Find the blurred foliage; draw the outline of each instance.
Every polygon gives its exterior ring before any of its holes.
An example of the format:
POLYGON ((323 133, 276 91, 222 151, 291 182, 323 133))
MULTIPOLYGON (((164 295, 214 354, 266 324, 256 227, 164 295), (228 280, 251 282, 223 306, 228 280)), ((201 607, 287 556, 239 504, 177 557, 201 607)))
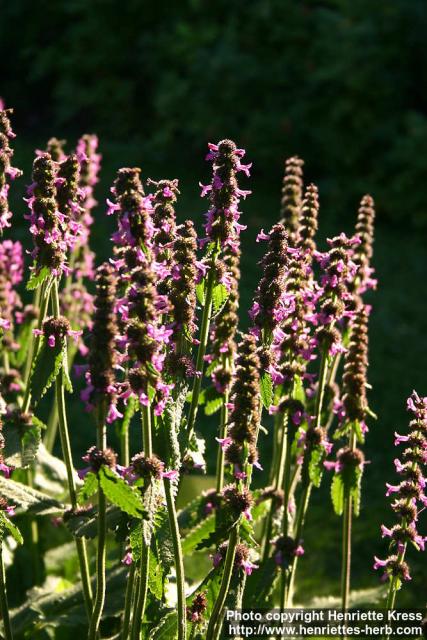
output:
POLYGON ((249 3, 242 0, 182 0, 178 3, 131 0, 121 3, 111 0, 69 0, 65 2, 18 0, 2 4, 2 19, 0 24, 1 76, 7 103, 16 107, 18 124, 33 129, 47 123, 80 131, 89 127, 108 139, 136 139, 150 153, 183 154, 199 150, 206 140, 233 136, 249 149, 257 171, 267 175, 287 155, 297 153, 303 156, 333 203, 340 193, 340 204, 345 208, 367 189, 381 203, 380 214, 392 220, 409 220, 416 225, 427 225, 427 213, 422 189, 427 148, 427 85, 420 81, 419 70, 426 67, 427 4, 422 0, 330 1, 254 0, 249 3))

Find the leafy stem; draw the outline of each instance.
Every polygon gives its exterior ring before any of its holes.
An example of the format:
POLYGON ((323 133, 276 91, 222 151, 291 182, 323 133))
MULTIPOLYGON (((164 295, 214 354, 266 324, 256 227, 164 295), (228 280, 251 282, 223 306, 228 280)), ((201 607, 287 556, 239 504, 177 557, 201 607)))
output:
POLYGON ((170 527, 172 538, 174 552, 177 586, 178 625, 178 640, 186 640, 186 611, 184 567, 183 558, 180 535, 171 483, 170 479, 164 478, 164 486, 170 527))
MULTIPOLYGON (((223 402, 221 406, 220 414, 219 437, 220 441, 226 437, 228 424, 228 413, 229 391, 228 384, 224 394, 223 402)), ((216 490, 218 494, 222 491, 224 484, 224 470, 225 458, 223 446, 219 442, 217 457, 217 481, 216 490)), ((224 368, 228 371, 230 367, 230 359, 223 353, 222 358, 224 368)))
POLYGON ((13 635, 10 621, 8 601, 6 583, 6 576, 3 558, 2 542, 0 542, 0 606, 2 617, 5 640, 13 640, 13 635))
MULTIPOLYGON (((65 393, 62 367, 57 377, 55 387, 58 412, 58 420, 61 445, 64 462, 66 466, 68 486, 72 509, 75 510, 78 505, 70 440, 68 426, 65 402, 65 393)), ((85 540, 81 538, 75 539, 77 549, 85 604, 87 614, 90 620, 92 610, 92 592, 90 580, 87 552, 85 540)), ((58 289, 58 284, 55 278, 52 291, 52 295, 53 313, 55 317, 59 317, 60 313, 58 289)))

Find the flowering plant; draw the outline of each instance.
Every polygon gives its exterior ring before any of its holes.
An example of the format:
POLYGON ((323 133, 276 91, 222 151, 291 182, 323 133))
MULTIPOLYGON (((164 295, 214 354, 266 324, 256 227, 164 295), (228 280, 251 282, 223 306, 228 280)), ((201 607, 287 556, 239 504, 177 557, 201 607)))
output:
MULTIPOLYGON (((45 151, 36 151, 24 215, 32 238, 31 265, 25 265, 22 244, 5 238, 0 244, 1 409, 0 470, 1 611, 5 638, 28 637, 37 629, 84 628, 88 638, 205 638, 215 640, 221 636, 225 608, 291 606, 298 591, 298 566, 313 550, 304 544, 305 521, 312 494, 324 482, 331 482, 332 509, 342 518, 342 607, 351 603, 352 518, 359 515, 365 457, 362 448, 374 417, 367 398, 369 304, 365 295, 376 286, 372 265, 374 202, 368 195, 362 199, 352 237, 341 234, 329 239, 323 252, 316 245, 320 196, 315 184, 303 185, 303 161, 293 157, 286 162, 280 221, 258 235, 257 242, 266 244, 258 282, 249 311, 247 333, 239 332, 240 238, 246 227, 240 207, 250 191, 240 185, 250 177, 251 164, 243 163, 245 152, 228 139, 209 145, 207 156, 213 175, 201 194, 209 200, 201 237, 196 234, 197 221, 178 222, 176 214, 181 188, 177 180, 143 180, 140 168, 120 168, 102 214, 115 220, 110 257, 98 267, 89 243, 101 160, 96 136, 84 135, 72 152, 65 151, 65 142, 51 138, 45 151), (32 589, 18 609, 9 610, 4 563, 10 564, 16 544, 23 544, 32 557, 32 589), (211 488, 184 504, 181 497, 189 476, 204 474, 215 450, 216 466, 211 488), (80 420, 91 437, 89 448, 78 455, 75 434, 80 420), (60 543, 50 546, 37 536, 48 518, 60 543), (69 415, 68 399, 72 393, 81 395, 79 418, 69 415), (25 304, 19 287, 28 267, 27 292, 33 292, 32 304, 25 304), (56 577, 48 570, 51 548, 61 556, 56 577), (218 416, 216 435, 206 429, 206 416, 218 416), (67 557, 74 558, 78 579, 66 572, 67 557), (202 573, 190 565, 193 557, 199 558, 202 573), (265 453, 268 441, 272 447, 271 458, 265 453)), ((392 607, 401 584, 410 578, 406 557, 410 546, 423 551, 427 539, 418 529, 419 508, 426 505, 425 485, 427 401, 414 392, 407 404, 414 417, 408 435, 396 436, 396 443, 407 447, 395 464, 401 483, 387 486, 398 523, 381 531, 390 541, 390 556, 374 560, 389 588, 387 606, 392 607)), ((9 111, 0 111, 0 228, 5 232, 12 225, 8 202, 10 181, 21 174, 9 164, 12 156, 9 111)))

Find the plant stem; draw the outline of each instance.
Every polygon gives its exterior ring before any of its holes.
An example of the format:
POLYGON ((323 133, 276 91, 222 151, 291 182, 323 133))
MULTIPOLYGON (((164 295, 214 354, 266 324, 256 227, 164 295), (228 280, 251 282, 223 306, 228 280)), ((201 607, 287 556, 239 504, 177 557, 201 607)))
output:
POLYGON ((228 592, 234 567, 235 553, 239 538, 239 529, 237 524, 233 528, 230 534, 228 544, 224 565, 224 570, 218 595, 213 608, 209 622, 207 631, 206 640, 218 640, 221 631, 222 623, 221 616, 228 592))
MULTIPOLYGON (((67 478, 71 504, 73 511, 78 507, 71 448, 67 419, 64 388, 63 374, 62 368, 56 380, 56 398, 58 413, 58 421, 62 452, 63 457, 67 472, 67 478)), ((85 540, 81 538, 76 538, 75 540, 79 559, 79 563, 86 610, 89 620, 92 612, 92 593, 85 540)), ((60 315, 59 306, 59 299, 56 279, 53 288, 53 312, 56 318, 60 315)))
POLYGON ((6 583, 6 574, 3 559, 3 555, 2 544, 0 541, 0 608, 2 616, 4 633, 5 640, 13 640, 13 635, 10 621, 8 601, 6 583))
MULTIPOLYGON (((25 390, 22 405, 22 412, 27 413, 30 407, 31 402, 30 381, 31 372, 34 360, 38 353, 40 342, 40 336, 34 337, 31 332, 24 377, 25 390)), ((40 288, 40 304, 38 324, 40 330, 46 317, 50 298, 52 283, 49 279, 40 288)))
MULTIPOLYGON (((139 640, 140 636, 142 621, 144 617, 148 591, 149 558, 150 546, 146 538, 147 534, 146 529, 147 525, 144 520, 142 523, 142 539, 140 564, 138 580, 135 584, 136 593, 135 598, 135 604, 131 636, 132 640, 139 640)), ((151 406, 141 405, 142 430, 142 434, 144 453, 146 457, 150 457, 152 453, 151 422, 151 406)))
MULTIPOLYGON (((321 357, 321 361, 319 375, 318 390, 316 398, 315 413, 315 427, 317 428, 321 426, 322 411, 325 389, 328 379, 328 356, 327 349, 323 348, 321 357)), ((294 529, 295 529, 294 537, 296 541, 300 540, 310 499, 312 487, 312 483, 308 476, 305 480, 300 504, 294 529)), ((295 556, 290 569, 287 580, 288 585, 287 587, 286 606, 290 606, 292 601, 295 578, 295 573, 299 556, 295 556)))
POLYGON ((213 289, 215 274, 215 269, 216 253, 213 257, 206 284, 205 300, 202 317, 200 335, 200 340, 197 354, 196 365, 196 374, 194 378, 191 401, 187 423, 187 442, 190 441, 194 431, 194 427, 197 414, 200 393, 204 369, 204 358, 206 350, 212 312, 212 305, 213 289))
POLYGON ((125 603, 123 617, 122 640, 127 640, 129 635, 131 618, 132 604, 133 588, 135 579, 136 567, 135 561, 133 562, 130 567, 129 573, 127 581, 126 591, 125 598, 125 603))
MULTIPOLYGON (((223 403, 221 406, 220 416, 219 439, 223 439, 227 436, 228 418, 229 386, 227 386, 224 396, 223 403)), ((217 457, 217 479, 216 490, 218 495, 222 491, 224 484, 224 471, 225 453, 221 443, 219 443, 217 457)), ((223 367, 228 371, 230 367, 230 361, 225 354, 223 355, 222 360, 223 367)))
MULTIPOLYGON (((106 499, 98 478, 98 523, 97 558, 97 566, 96 570, 97 574, 96 591, 88 635, 88 640, 96 640, 98 633, 105 601, 106 585, 106 535, 107 531, 106 522, 106 499)), ((97 445, 99 449, 105 449, 107 444, 106 442, 105 411, 104 402, 101 402, 98 408, 98 422, 97 445)))
MULTIPOLYGON (((351 545, 352 523, 352 514, 353 506, 351 496, 348 491, 344 497, 343 522, 342 560, 341 591, 341 598, 343 611, 347 610, 349 603, 351 570, 351 545)), ((354 449, 356 445, 356 439, 354 433, 351 432, 349 445, 351 449, 354 449)), ((343 637, 345 638, 345 633, 343 637)))
POLYGON ((184 567, 179 528, 172 489, 171 481, 164 477, 164 484, 168 513, 170 527, 174 551, 177 586, 178 624, 178 640, 186 640, 186 611, 184 567))

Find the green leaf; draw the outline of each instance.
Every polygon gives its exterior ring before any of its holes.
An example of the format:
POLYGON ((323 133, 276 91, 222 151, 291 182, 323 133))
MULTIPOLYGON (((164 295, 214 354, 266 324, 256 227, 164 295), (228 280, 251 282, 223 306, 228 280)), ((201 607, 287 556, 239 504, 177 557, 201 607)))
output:
POLYGON ((69 373, 68 357, 68 353, 66 344, 65 343, 63 350, 63 361, 62 368, 63 376, 63 380, 65 388, 69 393, 73 393, 73 388, 69 373))
POLYGON ((3 453, 6 464, 15 467, 27 467, 32 463, 36 456, 41 440, 41 430, 44 426, 42 422, 33 416, 32 424, 26 426, 20 421, 16 420, 13 413, 8 417, 4 417, 4 425, 5 447, 3 453))
POLYGON ((99 479, 101 487, 108 499, 126 513, 137 518, 143 518, 145 512, 142 498, 138 490, 127 484, 124 479, 104 464, 99 471, 99 479))
POLYGON ((149 566, 148 587, 153 596, 158 600, 161 601, 163 597, 163 575, 161 567, 155 555, 150 548, 149 559, 149 566))
POLYGON ((9 519, 4 511, 0 511, 0 540, 3 536, 5 531, 9 533, 15 540, 18 544, 23 545, 23 538, 21 533, 16 525, 9 519))
POLYGON ((182 550, 184 554, 188 554, 192 551, 210 535, 215 531, 215 515, 211 514, 195 526, 185 537, 182 541, 182 550))
POLYGON ((260 383, 261 399, 264 407, 268 410, 273 402, 273 385, 271 376, 269 373, 263 372, 261 376, 260 383))
MULTIPOLYGON (((37 288, 51 275, 48 267, 45 266, 38 272, 35 270, 32 271, 29 281, 27 282, 26 289, 29 291, 33 290, 37 288)), ((32 265, 35 266, 35 263, 32 265)))
POLYGON ((96 474, 92 472, 88 472, 84 478, 83 485, 80 489, 78 493, 78 503, 84 503, 88 501, 90 497, 94 495, 98 490, 98 480, 96 474))
POLYGON ((196 295, 197 299, 201 306, 204 306, 205 302, 205 282, 203 278, 197 285, 196 283, 196 295))
POLYGON ((43 336, 41 340, 41 345, 35 361, 31 375, 30 384, 33 404, 36 405, 45 394, 56 379, 63 366, 64 360, 64 352, 63 345, 57 342, 54 347, 50 347, 43 336))
POLYGON ((229 296, 229 292, 224 284, 218 283, 213 287, 212 296, 212 300, 213 312, 212 317, 219 315, 223 309, 227 301, 229 296))
MULTIPOLYGON (((92 539, 96 537, 98 533, 98 510, 96 506, 91 509, 86 511, 80 511, 76 513, 72 513, 68 512, 64 522, 68 530, 76 537, 83 537, 88 539, 92 539)), ((114 505, 109 505, 106 510, 106 521, 108 529, 115 531, 119 524, 120 524, 123 512, 114 505)))
POLYGON ((280 575, 273 557, 269 557, 265 562, 261 563, 258 569, 253 572, 247 579, 243 604, 244 608, 253 608, 258 606, 258 603, 263 602, 263 607, 267 608, 272 605, 271 600, 280 575))
POLYGON ((309 477, 315 487, 319 487, 321 483, 322 478, 324 469, 323 462, 325 458, 325 451, 323 447, 319 446, 313 448, 311 452, 308 467, 309 477))
POLYGON ((41 516, 48 515, 56 515, 64 510, 64 505, 54 499, 35 489, 22 484, 10 479, 6 479, 0 475, 0 494, 5 498, 9 500, 21 511, 41 516))
POLYGON ((141 555, 142 539, 142 528, 143 524, 142 520, 134 520, 131 525, 130 529, 129 538, 129 542, 132 553, 132 557, 133 561, 137 563, 140 559, 141 555))
POLYGON ((337 515, 342 515, 344 508, 344 496, 345 498, 344 484, 341 473, 335 473, 332 480, 331 489, 331 494, 332 502, 334 510, 337 515))
POLYGON ((214 386, 210 386, 204 390, 204 395, 203 397, 205 405, 204 408, 204 413, 209 416, 214 414, 220 409, 223 404, 223 395, 218 392, 214 386))
POLYGON ((154 541, 158 560, 163 572, 164 580, 168 576, 170 568, 174 564, 175 558, 173 543, 170 528, 168 513, 166 507, 160 507, 155 517, 155 522, 154 541))
POLYGON ((19 369, 23 366, 26 360, 27 356, 28 348, 32 335, 33 321, 28 321, 21 325, 16 341, 19 345, 19 349, 15 352, 11 352, 11 359, 13 366, 19 369))

